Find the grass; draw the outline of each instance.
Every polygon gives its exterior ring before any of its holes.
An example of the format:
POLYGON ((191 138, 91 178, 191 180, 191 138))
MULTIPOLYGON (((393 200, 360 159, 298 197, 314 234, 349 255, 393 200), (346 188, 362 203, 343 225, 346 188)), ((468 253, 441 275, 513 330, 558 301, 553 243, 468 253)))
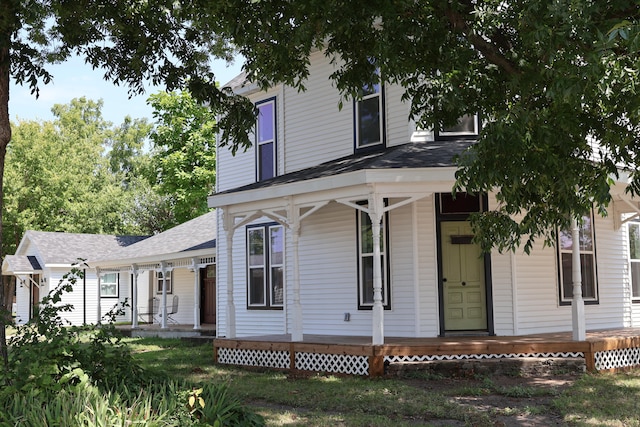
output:
POLYGON ((584 426, 640 427, 640 368, 625 373, 588 375, 581 377, 573 386, 571 391, 563 394, 556 399, 555 405, 573 425, 584 426))
POLYGON ((461 381, 449 389, 431 388, 433 384, 443 380, 439 377, 399 379, 395 378, 374 379, 320 375, 305 377, 292 377, 283 372, 250 370, 212 364, 213 353, 211 344, 195 345, 178 340, 145 338, 147 339, 126 339, 138 358, 146 368, 197 383, 212 382, 229 384, 232 393, 265 417, 270 426, 410 426, 431 424, 446 425, 494 426, 498 416, 539 415, 552 411, 569 426, 625 426, 640 427, 640 369, 628 373, 584 375, 562 392, 523 385, 500 386, 490 378, 461 381), (458 402, 456 398, 461 396, 482 397, 488 396, 514 400, 522 404, 494 411, 458 402), (548 403, 536 405, 534 399, 539 398, 548 403))

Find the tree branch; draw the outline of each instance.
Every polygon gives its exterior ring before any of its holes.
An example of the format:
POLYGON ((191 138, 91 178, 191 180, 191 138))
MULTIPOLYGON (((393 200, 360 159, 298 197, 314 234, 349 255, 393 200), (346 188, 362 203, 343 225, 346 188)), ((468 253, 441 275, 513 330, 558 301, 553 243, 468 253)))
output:
POLYGON ((452 26, 453 30, 462 33, 485 58, 505 71, 509 74, 517 75, 521 73, 517 65, 504 56, 496 46, 490 43, 480 36, 473 32, 462 15, 455 10, 447 7, 444 12, 452 26))

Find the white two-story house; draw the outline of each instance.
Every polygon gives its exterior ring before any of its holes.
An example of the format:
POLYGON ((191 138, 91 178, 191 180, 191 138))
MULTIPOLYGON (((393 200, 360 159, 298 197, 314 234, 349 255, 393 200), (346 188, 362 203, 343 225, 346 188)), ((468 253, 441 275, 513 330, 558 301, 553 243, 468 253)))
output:
MULTIPOLYGON (((251 148, 234 156, 226 146, 218 149, 216 192, 208 200, 218 213, 218 286, 217 331, 220 338, 291 334, 291 341, 301 341, 305 335, 370 336, 374 344, 383 343, 385 337, 441 337, 454 335, 509 336, 572 330, 572 232, 560 230, 556 247, 543 247, 541 241, 528 256, 523 252, 481 254, 468 221, 469 213, 492 209, 496 203, 493 195, 451 195, 456 169, 454 157, 475 141, 480 125, 476 117, 464 117, 456 128, 434 131, 418 130, 409 118, 409 105, 401 100, 403 92, 400 86, 380 85, 365 88, 363 99, 339 107, 340 95, 329 79, 334 67, 321 51, 310 56, 310 76, 304 92, 282 85, 263 92, 241 75, 229 84, 235 92, 249 98, 260 109, 251 148)), ((638 212, 638 203, 624 195, 624 183, 613 189, 615 201, 608 216, 586 218, 579 234, 585 323, 588 330, 640 326, 640 225, 632 220, 638 212)))

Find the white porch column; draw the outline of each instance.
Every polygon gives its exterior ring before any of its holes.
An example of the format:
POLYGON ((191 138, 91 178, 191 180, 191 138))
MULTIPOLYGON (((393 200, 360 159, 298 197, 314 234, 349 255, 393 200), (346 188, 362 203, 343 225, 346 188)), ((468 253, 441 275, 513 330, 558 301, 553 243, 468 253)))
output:
POLYGON ((167 329, 167 306, 166 308, 167 302, 167 284, 166 275, 167 273, 166 264, 164 261, 160 263, 160 271, 162 275, 163 282, 162 291, 161 306, 160 310, 161 316, 161 329, 167 329))
POLYGON ((97 314, 96 323, 99 324, 101 323, 101 274, 100 268, 96 268, 97 282, 97 301, 96 312, 97 314))
POLYGON ((573 217, 571 221, 572 233, 572 266, 573 288, 572 311, 573 340, 580 341, 584 341, 586 338, 585 311, 584 306, 584 301, 582 295, 582 288, 581 265, 580 253, 579 230, 577 218, 573 217))
POLYGON ((138 282, 138 276, 139 272, 137 267, 134 263, 131 268, 132 281, 131 285, 132 307, 132 329, 138 328, 138 288, 137 290, 138 282))
POLYGON ((303 322, 300 292, 299 263, 299 245, 300 225, 296 214, 291 217, 295 219, 291 226, 293 250, 293 269, 292 286, 293 290, 292 337, 292 341, 303 341, 303 322))
POLYGON ((200 321, 201 301, 200 276, 200 270, 198 264, 199 258, 194 257, 192 261, 193 262, 194 280, 194 330, 199 330, 201 327, 200 321))
POLYGON ((234 302, 233 275, 233 258, 232 254, 233 248, 233 235, 235 230, 232 217, 225 208, 223 212, 223 227, 225 231, 226 243, 226 267, 227 280, 226 285, 227 289, 226 320, 226 338, 236 338, 236 315, 234 302))
POLYGON ((384 206, 382 198, 371 192, 369 199, 368 213, 372 224, 373 252, 373 283, 374 299, 372 311, 373 330, 372 335, 372 345, 380 345, 384 344, 384 311, 382 295, 382 269, 380 239, 381 235, 380 230, 384 206))

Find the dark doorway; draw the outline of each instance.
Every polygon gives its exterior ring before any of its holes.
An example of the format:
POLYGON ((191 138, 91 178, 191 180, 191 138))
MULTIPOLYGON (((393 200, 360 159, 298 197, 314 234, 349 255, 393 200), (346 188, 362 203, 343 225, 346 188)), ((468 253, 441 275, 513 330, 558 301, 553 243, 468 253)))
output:
POLYGON ((200 273, 201 275, 201 322, 208 324, 216 324, 216 265, 210 265, 205 268, 201 269, 200 273))

